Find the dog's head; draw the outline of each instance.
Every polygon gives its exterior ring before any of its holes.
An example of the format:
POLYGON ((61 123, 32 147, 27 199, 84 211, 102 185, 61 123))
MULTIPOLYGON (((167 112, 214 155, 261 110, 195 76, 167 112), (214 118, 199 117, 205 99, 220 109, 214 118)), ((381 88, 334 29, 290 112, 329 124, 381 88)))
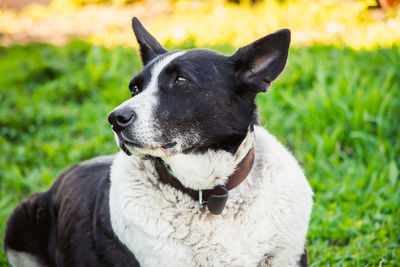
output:
POLYGON ((256 108, 254 99, 257 93, 266 91, 271 83, 282 71, 286 63, 290 39, 290 31, 285 29, 266 36, 240 49, 231 56, 226 56, 210 50, 201 49, 167 52, 135 17, 131 23, 138 42, 144 69, 130 81, 129 87, 132 97, 113 110, 109 116, 118 144, 127 154, 138 153, 156 156, 181 152, 199 152, 210 149, 221 149, 234 153, 249 131, 257 120, 256 108))

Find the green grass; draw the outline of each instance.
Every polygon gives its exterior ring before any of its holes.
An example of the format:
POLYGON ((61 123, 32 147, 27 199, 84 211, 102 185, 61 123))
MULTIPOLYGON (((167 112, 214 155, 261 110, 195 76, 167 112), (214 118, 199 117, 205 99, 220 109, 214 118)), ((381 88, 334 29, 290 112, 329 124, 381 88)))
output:
MULTIPOLYGON (((263 124, 286 145, 291 149, 303 166, 315 193, 315 203, 308 236, 308 246, 311 266, 378 266, 380 262, 387 266, 394 266, 400 262, 400 189, 399 177, 400 159, 400 47, 363 51, 356 51, 346 48, 314 46, 302 48, 292 48, 287 68, 267 94, 260 95, 257 100, 263 124)), ((140 70, 141 64, 134 49, 118 47, 111 50, 81 42, 74 42, 64 47, 37 45, 0 47, 0 236, 3 236, 7 217, 17 203, 31 193, 46 190, 64 168, 85 159, 118 151, 106 118, 109 112, 122 101, 129 97, 127 86, 132 75, 140 70)), ((230 53, 234 51, 233 46, 216 46, 219 51, 230 53)), ((0 265, 6 265, 4 254, 0 249, 0 265)), ((188 42, 184 46, 189 49, 193 43, 188 42)))

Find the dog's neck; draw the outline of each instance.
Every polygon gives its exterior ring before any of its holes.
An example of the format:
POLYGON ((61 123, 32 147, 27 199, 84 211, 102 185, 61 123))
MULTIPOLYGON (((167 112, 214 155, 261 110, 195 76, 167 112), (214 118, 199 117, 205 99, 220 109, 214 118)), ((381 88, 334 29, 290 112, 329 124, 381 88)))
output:
POLYGON ((168 166, 159 158, 154 158, 154 162, 155 168, 158 174, 158 180, 162 183, 166 184, 190 196, 195 200, 199 202, 200 205, 207 205, 209 211, 215 215, 221 214, 226 204, 229 195, 229 191, 235 188, 245 180, 252 168, 254 160, 255 150, 253 146, 247 154, 237 166, 237 167, 233 174, 228 177, 226 184, 216 186, 212 189, 204 190, 195 190, 186 187, 175 177, 171 174, 168 166))
POLYGON ((224 150, 209 150, 203 153, 188 153, 190 154, 178 153, 170 156, 160 157, 162 160, 168 167, 171 174, 178 179, 183 186, 195 190, 205 190, 212 189, 219 185, 225 185, 228 179, 235 171, 240 162, 246 157, 253 146, 254 138, 254 131, 249 131, 247 135, 240 145, 235 154, 233 154, 224 150))
POLYGON ((229 190, 233 189, 239 185, 249 174, 254 162, 254 146, 253 148, 254 135, 254 131, 250 131, 242 142, 234 155, 228 152, 211 150, 203 154, 199 155, 178 154, 172 157, 154 158, 154 165, 159 177, 158 178, 161 183, 167 184, 184 193, 190 196, 201 204, 207 205, 209 211, 216 215, 221 214, 224 208, 229 195, 229 190))

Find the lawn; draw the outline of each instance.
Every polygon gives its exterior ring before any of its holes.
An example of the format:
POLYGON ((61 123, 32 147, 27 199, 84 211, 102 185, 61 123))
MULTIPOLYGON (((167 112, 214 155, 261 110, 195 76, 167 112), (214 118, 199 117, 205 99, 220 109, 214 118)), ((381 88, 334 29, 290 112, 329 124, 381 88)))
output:
MULTIPOLYGON (((291 48, 287 68, 267 93, 257 98, 262 124, 292 150, 304 168, 315 194, 315 201, 307 243, 311 266, 394 266, 400 262, 400 130, 400 46, 365 51, 356 51, 345 47, 315 46, 291 48)), ((3 236, 7 217, 18 202, 34 192, 46 190, 64 168, 85 159, 118 151, 107 118, 108 113, 122 101, 130 96, 127 88, 130 78, 142 68, 136 50, 124 47, 106 48, 79 41, 75 41, 65 46, 56 46, 33 44, 25 46, 0 47, 0 229, 0 236, 3 236)), ((236 49, 231 46, 221 45, 212 47, 224 53, 231 53, 236 49)), ((8 263, 0 249, 0 266, 8 263)), ((186 49, 194 45, 190 42, 182 44, 186 49)))

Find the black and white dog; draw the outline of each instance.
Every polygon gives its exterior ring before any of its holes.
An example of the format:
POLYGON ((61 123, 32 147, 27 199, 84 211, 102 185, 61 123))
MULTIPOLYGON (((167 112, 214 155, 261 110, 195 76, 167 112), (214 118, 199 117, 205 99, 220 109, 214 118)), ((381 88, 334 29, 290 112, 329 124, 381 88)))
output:
POLYGON ((132 26, 139 44, 144 69, 131 80, 129 88, 133 96, 111 112, 108 118, 122 152, 115 155, 100 157, 77 164, 61 174, 49 191, 35 194, 19 204, 9 218, 4 240, 6 255, 13 266, 301 266, 307 265, 305 241, 312 205, 312 191, 297 161, 271 134, 257 124, 256 95, 267 90, 271 82, 276 79, 286 64, 290 40, 290 30, 280 30, 239 49, 234 55, 228 56, 202 49, 168 52, 145 30, 135 17, 132 26))

